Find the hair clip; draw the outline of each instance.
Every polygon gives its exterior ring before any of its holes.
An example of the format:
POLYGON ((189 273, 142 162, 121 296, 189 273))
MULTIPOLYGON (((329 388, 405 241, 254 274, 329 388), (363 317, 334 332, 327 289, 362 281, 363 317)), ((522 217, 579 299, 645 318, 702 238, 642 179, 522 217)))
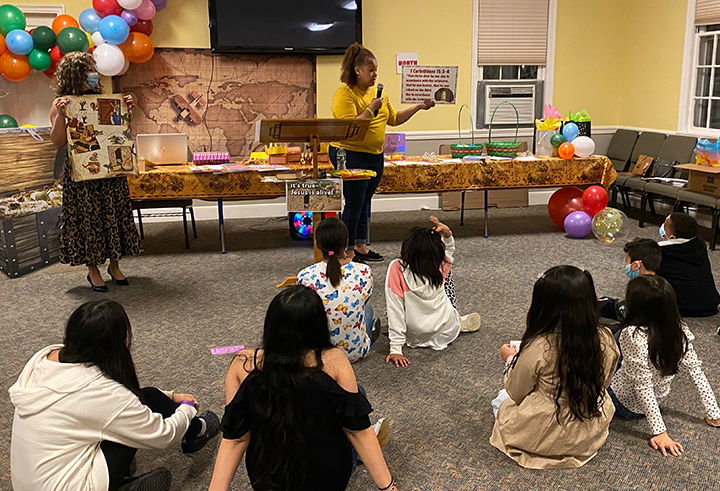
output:
POLYGON ((333 251, 329 251, 327 252, 328 256, 332 256, 336 253, 333 251))

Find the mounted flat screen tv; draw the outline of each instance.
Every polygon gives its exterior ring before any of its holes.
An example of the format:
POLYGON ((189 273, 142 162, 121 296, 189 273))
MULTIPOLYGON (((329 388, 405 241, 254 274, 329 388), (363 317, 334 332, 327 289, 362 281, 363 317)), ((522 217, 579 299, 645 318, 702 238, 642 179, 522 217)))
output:
POLYGON ((341 54, 352 42, 362 42, 361 11, 361 0, 209 0, 211 40, 211 48, 215 52, 257 53, 341 54))

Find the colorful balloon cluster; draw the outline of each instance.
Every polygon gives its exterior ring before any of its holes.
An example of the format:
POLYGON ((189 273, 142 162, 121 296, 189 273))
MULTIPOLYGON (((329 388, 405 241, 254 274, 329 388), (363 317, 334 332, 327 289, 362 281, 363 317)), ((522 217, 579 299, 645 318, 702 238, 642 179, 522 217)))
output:
POLYGON ((593 154, 595 147, 594 141, 589 136, 579 136, 579 128, 575 122, 569 122, 564 124, 561 131, 551 137, 551 143, 557 150, 560 158, 567 159, 572 158, 574 155, 580 157, 588 157, 593 154))
POLYGON ((562 188, 554 192, 548 203, 548 212, 551 219, 569 235, 574 238, 583 238, 595 231, 595 218, 600 217, 598 221, 598 231, 603 238, 597 235, 599 239, 610 243, 616 239, 606 240, 611 234, 615 238, 623 228, 622 224, 627 223, 627 219, 619 222, 615 221, 611 226, 619 226, 618 231, 606 224, 607 219, 605 211, 614 209, 606 208, 608 200, 608 193, 603 187, 595 185, 583 190, 576 187, 570 187, 562 188))
POLYGON ((120 75, 126 72, 130 63, 143 63, 151 59, 154 53, 154 46, 149 36, 153 30, 152 20, 156 12, 165 8, 168 0, 92 0, 92 7, 82 11, 77 19, 63 13, 54 19, 51 27, 42 26, 26 32, 26 18, 19 8, 11 4, 0 5, 0 74, 5 80, 17 82, 24 80, 32 70, 44 72, 49 77, 53 76, 58 62, 64 54, 75 51, 85 52, 89 50, 93 55, 99 73, 108 76, 120 75))

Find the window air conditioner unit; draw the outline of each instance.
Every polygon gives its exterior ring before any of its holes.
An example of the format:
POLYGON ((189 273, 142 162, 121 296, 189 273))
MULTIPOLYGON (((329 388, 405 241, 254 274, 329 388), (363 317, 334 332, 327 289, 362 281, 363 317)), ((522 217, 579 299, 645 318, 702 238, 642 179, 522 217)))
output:
POLYGON ((535 119, 542 117, 543 95, 543 81, 486 81, 478 82, 477 101, 478 114, 476 119, 478 128, 486 128, 490 126, 493 111, 498 108, 492 125, 499 126, 514 126, 519 118, 520 126, 533 126, 535 119), (502 102, 509 102, 517 109, 518 117, 511 106, 502 102))

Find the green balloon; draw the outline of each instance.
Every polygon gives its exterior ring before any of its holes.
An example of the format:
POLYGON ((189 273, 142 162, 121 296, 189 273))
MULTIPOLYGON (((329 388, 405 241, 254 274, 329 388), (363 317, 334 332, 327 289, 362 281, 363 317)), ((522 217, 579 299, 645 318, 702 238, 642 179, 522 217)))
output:
POLYGON ((54 47, 56 40, 56 36, 52 29, 46 26, 41 26, 34 29, 32 34, 33 44, 35 49, 47 51, 54 47))
POLYGON ((11 116, 6 114, 0 114, 0 128, 17 128, 18 124, 16 120, 11 116))
POLYGON ((563 143, 567 140, 565 138, 561 133, 557 133, 552 136, 550 141, 552 146, 555 148, 557 148, 563 143))
POLYGON ((3 5, 0 5, 0 34, 4 36, 9 32, 16 29, 24 30, 26 26, 26 20, 24 15, 21 10, 13 5, 7 4, 3 5))
POLYGON ((31 53, 28 56, 28 62, 32 69, 39 71, 44 71, 51 67, 52 61, 48 52, 43 50, 33 49, 31 53))
POLYGON ((75 51, 86 52, 89 48, 89 43, 87 37, 83 31, 76 27, 66 27, 58 33, 56 41, 60 51, 64 54, 75 51))

